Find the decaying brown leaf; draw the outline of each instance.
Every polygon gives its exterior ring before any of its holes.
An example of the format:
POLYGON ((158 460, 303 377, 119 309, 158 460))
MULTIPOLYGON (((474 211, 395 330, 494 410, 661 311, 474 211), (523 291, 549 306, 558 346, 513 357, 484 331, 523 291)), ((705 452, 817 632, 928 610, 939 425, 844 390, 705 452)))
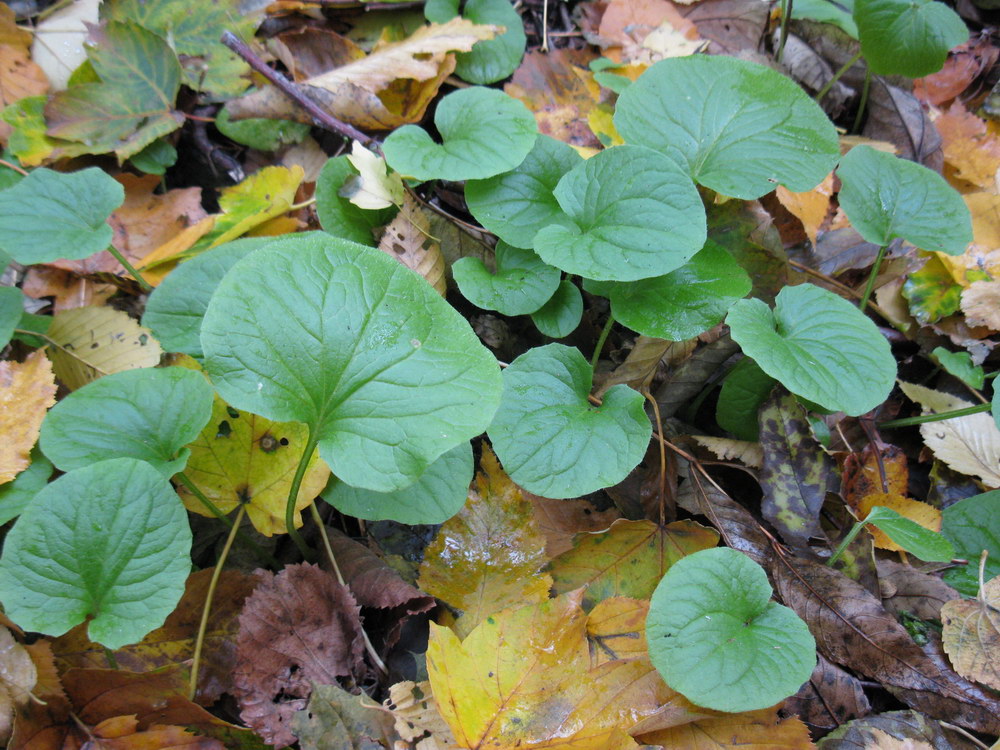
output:
POLYGON ((817 662, 809 681, 803 685, 795 695, 785 701, 785 712, 797 715, 807 725, 826 730, 833 729, 854 718, 870 713, 871 707, 860 680, 818 654, 817 662))
POLYGON ((888 611, 898 616, 905 612, 924 620, 941 620, 941 606, 951 600, 960 598, 959 593, 942 581, 940 577, 923 572, 912 566, 903 564, 889 559, 878 559, 877 563, 881 597, 883 604, 888 611))
POLYGON ((446 294, 445 263, 439 243, 430 233, 430 224, 426 213, 410 193, 406 193, 402 207, 391 223, 386 226, 378 245, 379 249, 422 276, 443 296, 446 294))

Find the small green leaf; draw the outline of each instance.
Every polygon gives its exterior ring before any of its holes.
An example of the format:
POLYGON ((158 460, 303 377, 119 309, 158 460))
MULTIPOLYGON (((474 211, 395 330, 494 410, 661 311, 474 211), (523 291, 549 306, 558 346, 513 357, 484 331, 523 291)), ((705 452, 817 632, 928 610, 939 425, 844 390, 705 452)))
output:
POLYGON ((163 175, 169 167, 173 166, 176 162, 178 154, 173 145, 161 138, 154 141, 129 159, 133 166, 147 174, 163 175))
POLYGON ((744 357, 734 366, 723 382, 716 408, 716 420, 720 427, 732 433, 741 440, 756 442, 759 438, 758 411, 775 385, 776 380, 764 372, 751 357, 744 357))
POLYGON ((183 353, 199 359, 203 356, 200 338, 201 324, 210 299, 218 284, 235 263, 246 255, 274 241, 273 237, 251 237, 232 241, 206 251, 177 266, 149 296, 142 324, 150 329, 166 351, 183 353))
POLYGON ((768 67, 726 56, 695 55, 663 60, 650 67, 619 98, 613 123, 626 142, 656 149, 682 164, 695 181, 722 194, 743 199, 755 199, 783 185, 795 193, 813 189, 833 168, 840 154, 836 129, 817 104, 793 81, 768 67))
POLYGON ((750 292, 752 284, 749 277, 728 252, 710 240, 691 260, 669 274, 628 283, 610 282, 609 297, 615 318, 629 328, 644 335, 674 341, 683 341, 697 336, 721 322, 732 305, 750 292))
POLYGON ((546 264, 531 250, 515 248, 500 240, 495 249, 497 273, 491 273, 480 259, 471 257, 461 258, 452 265, 452 272, 462 294, 471 302, 480 308, 497 311, 504 315, 511 316, 534 313, 552 297, 559 286, 561 274, 559 270, 546 264))
POLYGON ((511 171, 482 180, 470 180, 466 185, 466 198, 470 212, 485 227, 507 243, 517 247, 531 248, 537 231, 551 224, 572 226, 572 222, 563 212, 553 193, 562 176, 582 162, 582 157, 569 145, 545 135, 539 135, 533 148, 521 164, 511 171))
POLYGON ((979 562, 984 550, 988 552, 982 580, 987 581, 1000 575, 1000 490, 994 490, 963 499, 943 510, 942 533, 954 546, 956 557, 968 560, 968 565, 945 570, 944 580, 966 596, 976 596, 979 589, 979 562))
POLYGON ((774 311, 757 299, 740 300, 731 309, 727 318, 732 337, 760 367, 794 393, 829 409, 857 416, 871 410, 887 398, 895 382, 896 364, 888 343, 873 322, 849 302, 822 288, 809 284, 783 288, 777 296, 774 311))
POLYGON ((554 192, 560 207, 572 222, 545 226, 534 237, 534 250, 548 263, 568 272, 597 280, 631 281, 666 274, 682 266, 705 244, 707 230, 704 206, 696 188, 684 171, 670 159, 649 149, 638 146, 616 146, 602 151, 575 167, 560 180, 554 192))
MULTIPOLYGON (((493 39, 476 42, 471 52, 457 54, 455 73, 460 79, 476 84, 494 83, 509 76, 518 67, 524 54, 526 43, 523 21, 509 0, 467 0, 462 13, 462 17, 477 24, 490 24, 507 28, 504 33, 493 39)), ((425 5, 425 18, 434 23, 445 23, 458 14, 457 3, 435 3, 425 5)))
POLYGON ((332 235, 370 246, 376 245, 373 230, 391 222, 396 212, 395 208, 372 210, 363 209, 351 203, 349 199, 341 196, 340 191, 348 179, 359 175, 345 155, 328 159, 317 180, 315 193, 317 215, 324 230, 332 235))
POLYGON ((7 615, 23 629, 58 636, 91 617, 87 630, 90 639, 113 649, 140 641, 148 632, 160 626, 179 601, 191 566, 190 556, 191 534, 183 504, 167 480, 147 463, 132 458, 118 458, 95 463, 68 473, 43 488, 29 504, 5 540, 0 567, 0 597, 7 615))
POLYGON ((925 250, 961 255, 972 240, 971 215, 961 196, 940 175, 921 165, 866 146, 859 146, 852 149, 841 161, 836 173, 842 183, 839 201, 852 224, 866 241, 885 246, 894 238, 901 238, 925 250))
POLYGON ((223 399, 235 408, 276 420, 307 423, 324 459, 337 476, 350 485, 387 493, 411 485, 440 455, 483 432, 498 406, 501 384, 498 365, 463 318, 422 278, 379 250, 319 233, 303 240, 279 240, 239 261, 221 281, 207 308, 201 334, 206 368, 223 399))
POLYGON ((448 451, 432 463, 413 484, 396 491, 384 493, 352 487, 334 477, 322 494, 323 498, 343 514, 367 520, 390 520, 411 525, 422 524, 440 524, 455 515, 465 504, 474 471, 474 462, 470 443, 465 443, 448 451))
POLYGON ((838 27, 854 39, 858 39, 858 31, 857 26, 853 18, 854 0, 796 0, 793 5, 790 17, 794 19, 812 20, 823 23, 830 23, 838 27))
POLYGON ((383 143, 383 152, 388 164, 400 174, 419 180, 441 179, 456 181, 487 178, 516 168, 531 150, 537 136, 537 127, 534 117, 523 103, 497 90, 480 87, 471 87, 453 92, 443 98, 435 110, 434 123, 444 143, 437 145, 423 128, 415 125, 406 125, 394 131, 383 143))
POLYGON ((216 117, 215 126, 224 135, 237 143, 263 151, 275 151, 285 146, 299 143, 309 134, 310 128, 308 124, 279 119, 257 118, 249 118, 238 120, 232 120, 227 108, 223 107, 216 117))
POLYGON ((0 348, 5 347, 10 341, 23 313, 24 296, 19 288, 3 286, 0 289, 0 348))
POLYGON ((531 314, 532 321, 542 334, 551 338, 563 338, 573 332, 579 325, 582 318, 583 308, 583 300, 579 289, 569 279, 561 281, 554 294, 542 307, 531 314))
POLYGON ((39 491, 46 485, 53 471, 54 467, 36 446, 32 451, 30 465, 11 482, 0 486, 0 525, 4 524, 20 515, 39 491))
POLYGON ((113 236, 112 228, 107 224, 107 219, 124 201, 124 188, 102 169, 92 167, 77 172, 62 173, 43 168, 36 169, 16 185, 0 193, 0 248, 18 262, 26 265, 51 262, 60 259, 82 259, 107 248, 113 236))
POLYGON ((180 367, 134 369, 106 375, 70 393, 47 413, 41 427, 40 446, 47 457, 61 470, 68 471, 84 467, 112 456, 128 457, 146 461, 168 478, 185 468, 190 452, 185 446, 196 438, 211 416, 213 391, 201 373, 180 367))
POLYGON ((985 373, 982 367, 972 364, 971 355, 966 351, 952 352, 942 347, 936 347, 932 353, 933 358, 939 363, 944 370, 973 388, 982 389, 985 383, 985 373))
POLYGON ((816 664, 815 641, 807 626, 791 609, 770 601, 772 590, 763 568, 735 549, 721 547, 692 553, 672 564, 652 595, 646 625, 650 659, 669 686, 697 705, 734 713, 771 707, 796 692, 809 678, 816 664))
POLYGON ((494 449, 511 479, 529 492, 552 498, 576 497, 621 482, 642 458, 652 433, 650 422, 644 411, 644 398, 638 393, 625 385, 617 385, 606 391, 601 407, 591 405, 587 398, 592 386, 592 370, 578 350, 557 343, 532 349, 516 359, 503 373, 503 400, 488 433, 494 449))
POLYGON ((857 28, 862 52, 872 72, 879 75, 899 75, 915 78, 937 72, 943 67, 948 50, 968 40, 969 32, 961 18, 943 3, 932 0, 856 0, 853 15, 857 28))
POLYGON ((956 553, 952 544, 947 538, 920 525, 889 508, 875 505, 864 520, 864 523, 874 525, 882 531, 895 543, 906 551, 927 562, 946 562, 951 560, 956 553))

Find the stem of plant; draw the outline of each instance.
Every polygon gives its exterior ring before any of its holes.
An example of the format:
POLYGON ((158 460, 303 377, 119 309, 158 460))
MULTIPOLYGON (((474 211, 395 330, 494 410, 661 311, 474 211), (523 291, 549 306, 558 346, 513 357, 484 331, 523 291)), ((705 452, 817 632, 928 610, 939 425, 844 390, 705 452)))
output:
POLYGON ((597 364, 601 353, 604 347, 606 341, 615 322, 613 314, 609 313, 607 321, 601 332, 593 353, 591 361, 591 366, 592 372, 596 371, 597 364))
POLYGON ((784 48, 787 40, 788 27, 793 5, 793 0, 782 0, 781 5, 782 13, 779 42, 775 57, 778 64, 782 62, 784 48))
POLYGON ((109 648, 107 646, 103 646, 105 658, 109 665, 111 669, 118 670, 119 666, 116 658, 113 651, 109 648))
POLYGON ((151 292, 153 288, 123 255, 123 254, 111 245, 107 249, 118 261, 136 280, 145 292, 151 292))
POLYGON ((315 430, 310 427, 306 443, 306 447, 300 460, 290 488, 286 504, 285 520, 288 533, 306 560, 312 560, 313 554, 294 525, 297 496, 307 467, 318 442, 318 438, 315 434, 315 430))
MULTIPOLYGON (((310 505, 311 513, 320 533, 326 553, 338 582, 343 586, 347 586, 335 558, 324 523, 315 502, 310 505)), ((383 674, 387 674, 387 668, 375 650, 363 626, 361 632, 365 647, 374 664, 383 674)))
POLYGON ((857 536, 866 524, 864 521, 857 521, 825 564, 828 566, 832 566, 850 544, 857 536))
POLYGON ((243 518, 246 506, 241 503, 237 514, 213 572, 209 584, 196 638, 192 663, 188 699, 194 702, 196 691, 202 650, 213 598, 217 584, 243 518))
POLYGON ((874 284, 879 270, 887 249, 887 246, 884 245, 880 247, 874 263, 870 272, 864 293, 859 304, 859 309, 864 312, 874 289, 874 284))
POLYGON ((861 59, 863 53, 859 52, 847 61, 841 68, 837 70, 827 83, 820 89, 814 97, 814 101, 819 103, 824 97, 848 70, 861 59))
POLYGON ((928 423, 947 420, 976 414, 990 411, 991 407, 991 403, 985 403, 941 413, 933 414, 928 414, 919 416, 888 421, 879 425, 879 429, 908 427, 928 423))
POLYGON ((871 69, 866 67, 865 77, 858 109, 851 131, 853 134, 859 131, 868 99, 871 80, 871 69))

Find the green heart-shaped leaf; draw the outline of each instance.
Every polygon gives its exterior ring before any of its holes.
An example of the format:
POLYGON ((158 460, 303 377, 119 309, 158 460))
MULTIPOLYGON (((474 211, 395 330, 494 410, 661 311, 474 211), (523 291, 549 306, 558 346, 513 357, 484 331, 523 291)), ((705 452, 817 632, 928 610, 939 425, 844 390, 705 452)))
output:
POLYGON ((375 242, 373 230, 389 223, 397 212, 395 207, 373 210, 363 209, 350 202, 348 198, 341 197, 339 192, 349 178, 359 174, 350 163, 347 156, 338 156, 328 160, 322 169, 316 183, 316 211, 321 225, 325 231, 333 235, 374 247, 375 242))
POLYGON ((669 274, 628 283, 609 282, 607 291, 614 317, 624 325, 644 335, 674 341, 681 341, 695 337, 722 321, 731 306, 750 292, 752 282, 746 273, 727 251, 710 240, 690 261, 669 274))
POLYGON ((470 443, 465 443, 450 450, 433 462, 414 483, 397 491, 383 493, 352 487, 334 477, 321 497, 344 514, 367 520, 390 520, 407 524, 440 524, 455 515, 465 504, 474 471, 474 462, 470 443))
POLYGON ((956 550, 947 538, 924 527, 909 519, 904 517, 894 510, 883 506, 874 506, 864 520, 865 523, 874 525, 886 534, 890 539, 909 553, 927 562, 947 562, 953 559, 956 550))
POLYGON ((210 302, 201 328, 205 365, 222 398, 233 407, 275 420, 307 423, 324 459, 338 477, 350 485, 388 493, 413 483, 441 454, 483 432, 498 406, 501 387, 498 365, 466 322, 424 279, 378 250, 325 234, 298 240, 280 240, 244 258, 223 278, 210 302))
POLYGON ((5 347, 10 340, 24 312, 24 296, 19 288, 3 286, 0 290, 0 348, 5 347))
POLYGON ((481 224, 507 243, 517 247, 531 248, 536 232, 551 224, 574 225, 563 212, 553 193, 561 178, 573 168, 582 162, 582 157, 569 145, 545 135, 539 135, 531 151, 519 166, 513 170, 484 180, 470 180, 466 185, 466 199, 470 211, 481 224))
POLYGON ((756 442, 759 438, 759 429, 758 414, 760 408, 775 385, 776 380, 763 371, 751 357, 744 357, 730 371, 723 382, 716 408, 716 420, 720 427, 732 433, 741 440, 756 442))
POLYGON ((5 539, 0 568, 0 597, 7 615, 24 629, 57 636, 89 618, 89 638, 112 649, 140 641, 148 632, 160 626, 179 601, 190 569, 191 534, 185 509, 168 481, 148 463, 130 458, 115 458, 69 472, 45 487, 34 497, 5 539))
MULTIPOLYGON (((493 39, 478 41, 470 52, 456 54, 455 74, 461 79, 476 84, 487 84, 502 80, 515 71, 523 56, 526 44, 523 21, 509 0, 467 0, 462 13, 462 17, 477 24, 490 24, 507 28, 504 33, 493 39)), ((445 23, 457 15, 458 3, 446 2, 428 2, 425 6, 425 18, 434 23, 445 23)))
POLYGON ((0 192, 0 248, 18 262, 26 265, 50 262, 59 259, 81 259, 108 248, 114 233, 106 220, 124 201, 124 188, 102 169, 92 167, 77 172, 62 173, 43 168, 36 169, 14 186, 0 192))
POLYGON ((441 179, 456 181, 487 178, 510 170, 519 165, 531 150, 537 136, 537 127, 534 117, 524 104, 498 90, 478 87, 457 90, 443 98, 436 108, 434 119, 435 125, 443 140, 442 144, 435 143, 424 129, 415 125, 407 125, 397 129, 383 142, 383 153, 388 164, 400 174, 419 180, 441 179))
POLYGON ((668 570, 651 597, 646 629, 650 660, 669 686, 697 705, 734 713, 771 707, 797 691, 810 676, 816 663, 815 641, 805 623, 791 609, 770 601, 772 590, 764 570, 745 555, 733 549, 723 547, 699 551, 678 560, 668 570))
POLYGON ((578 350, 557 343, 530 350, 516 359, 503 373, 504 391, 500 407, 488 433, 494 449, 511 479, 529 492, 552 498, 575 497, 621 482, 642 458, 652 433, 650 422, 644 411, 644 399, 639 393, 624 385, 614 386, 606 392, 601 407, 590 405, 588 398, 592 384, 592 370, 578 350))
POLYGON ((220 281, 236 262, 248 254, 274 241, 273 237, 253 237, 239 239, 208 250, 177 266, 149 296, 141 323, 151 330, 166 351, 183 353, 200 359, 202 355, 200 336, 201 324, 210 299, 220 281))
POLYGON ((704 244, 707 232, 705 210, 696 188, 687 174, 670 159, 649 149, 638 146, 617 146, 602 151, 574 168, 559 181, 554 194, 561 208, 572 222, 565 225, 552 224, 540 230, 534 238, 534 249, 544 261, 565 271, 597 280, 629 281, 666 274, 686 263, 704 244))
POLYGON ((581 322, 583 310, 583 302, 581 292, 572 281, 566 279, 561 281, 552 297, 540 308, 531 314, 532 321, 542 334, 551 338, 563 338, 573 332, 581 322))
POLYGON ((185 468, 190 452, 185 446, 196 438, 211 416, 213 389, 199 372, 179 367, 134 369, 106 375, 70 393, 47 413, 41 428, 40 445, 46 456, 61 470, 68 471, 84 467, 111 456, 133 458, 147 462, 168 478, 185 468))
POLYGON ((901 75, 914 78, 923 76, 939 71, 943 66, 949 50, 967 40, 969 32, 961 18, 944 3, 933 0, 856 0, 853 15, 857 28, 862 52, 872 72, 879 75, 901 75))
POLYGON ((888 343, 873 322, 847 301, 826 290, 809 283, 785 288, 777 296, 773 312, 764 302, 754 299, 740 300, 731 309, 727 317, 732 337, 763 371, 783 384, 792 392, 833 411, 843 411, 852 416, 863 414, 881 403, 888 397, 895 380, 896 364, 888 343))
POLYGON ((945 371, 972 387, 978 390, 983 388, 985 383, 985 371, 981 365, 974 365, 970 354, 966 351, 952 352, 942 347, 936 347, 932 352, 933 357, 945 371))
POLYGON ((832 170, 840 154, 835 127, 815 102, 795 83, 782 74, 758 64, 723 56, 696 55, 690 57, 665 59, 652 66, 620 95, 613 122, 626 142, 660 150, 684 166, 695 181, 725 195, 751 200, 772 191, 780 183, 796 193, 812 189, 832 170))
POLYGON ((970 212, 962 198, 940 175, 921 165, 866 146, 857 146, 843 158, 836 172, 842 183, 839 200, 852 225, 866 241, 885 246, 894 238, 901 238, 925 250, 961 255, 973 239, 970 212))
POLYGON ((504 315, 512 316, 534 313, 551 298, 559 286, 561 274, 559 270, 546 264, 531 250, 513 247, 501 241, 495 248, 497 274, 490 273, 481 260, 473 257, 460 258, 452 265, 452 272, 462 294, 471 302, 480 308, 497 311, 504 315))

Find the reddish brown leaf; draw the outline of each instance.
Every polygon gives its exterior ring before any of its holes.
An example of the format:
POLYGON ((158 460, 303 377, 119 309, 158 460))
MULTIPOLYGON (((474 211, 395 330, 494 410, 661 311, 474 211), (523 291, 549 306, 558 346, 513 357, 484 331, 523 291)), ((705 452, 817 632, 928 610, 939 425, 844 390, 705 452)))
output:
POLYGON ((952 100, 968 88, 971 83, 985 71, 992 67, 1000 53, 988 35, 984 34, 953 49, 949 54, 942 69, 937 72, 914 81, 914 95, 922 101, 938 106, 952 100))
POLYGON ((534 510, 534 521, 546 539, 545 554, 551 558, 572 548, 572 539, 578 533, 599 531, 608 528, 621 514, 613 507, 598 511, 592 503, 585 499, 548 499, 524 493, 531 502, 534 510))
POLYGON ((836 728, 848 720, 867 715, 871 709, 869 702, 858 679, 826 659, 819 654, 817 664, 808 682, 803 685, 795 695, 786 700, 784 709, 788 712, 795 714, 807 724, 813 727, 827 730, 836 728))
POLYGON ((240 629, 237 641, 237 661, 234 671, 234 693, 241 705, 241 717, 268 742, 279 747, 295 742, 290 725, 292 714, 306 707, 313 683, 336 684, 339 678, 363 679, 366 673, 359 608, 349 590, 314 564, 289 565, 277 575, 264 580, 249 598, 239 619, 240 629))

